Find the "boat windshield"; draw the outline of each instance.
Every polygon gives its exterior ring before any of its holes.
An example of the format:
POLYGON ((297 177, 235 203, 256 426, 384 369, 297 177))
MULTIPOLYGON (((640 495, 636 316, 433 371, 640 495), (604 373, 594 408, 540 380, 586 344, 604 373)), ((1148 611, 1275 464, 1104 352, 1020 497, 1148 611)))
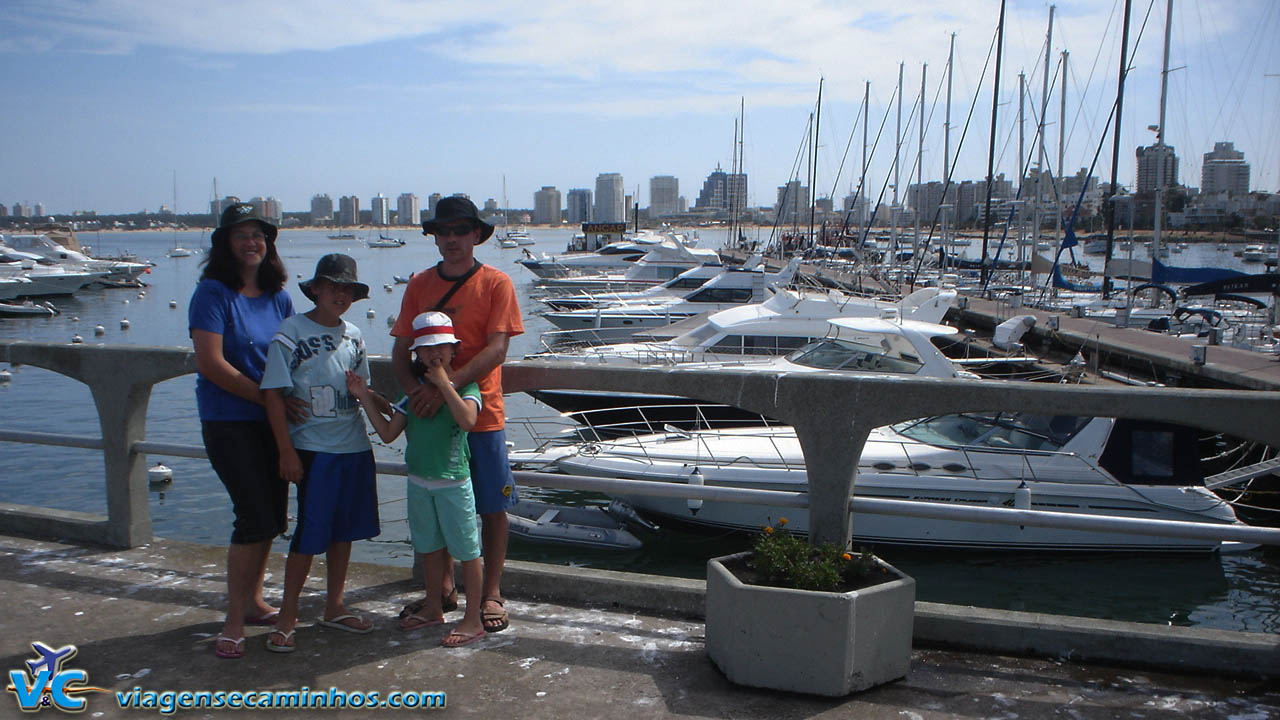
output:
POLYGON ((822 339, 788 355, 788 360, 797 364, 819 369, 913 374, 919 372, 923 364, 916 351, 909 341, 899 335, 880 335, 860 334, 857 340, 829 338, 822 339))
POLYGON ((1045 451, 1058 451, 1092 418, 1069 416, 1048 416, 998 412, 994 413, 970 413, 932 417, 894 425, 893 429, 900 434, 923 443, 940 446, 983 447, 1045 451))

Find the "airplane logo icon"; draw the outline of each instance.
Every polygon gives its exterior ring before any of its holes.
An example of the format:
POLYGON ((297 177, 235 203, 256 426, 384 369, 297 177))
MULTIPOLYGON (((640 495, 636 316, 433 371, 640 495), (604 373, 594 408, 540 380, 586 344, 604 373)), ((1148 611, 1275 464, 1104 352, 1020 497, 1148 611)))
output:
POLYGON ((56 675, 61 672, 63 663, 72 658, 77 653, 77 647, 70 645, 55 649, 39 641, 32 641, 32 648, 41 656, 37 659, 25 661, 32 677, 38 676, 42 668, 47 668, 51 674, 56 675))

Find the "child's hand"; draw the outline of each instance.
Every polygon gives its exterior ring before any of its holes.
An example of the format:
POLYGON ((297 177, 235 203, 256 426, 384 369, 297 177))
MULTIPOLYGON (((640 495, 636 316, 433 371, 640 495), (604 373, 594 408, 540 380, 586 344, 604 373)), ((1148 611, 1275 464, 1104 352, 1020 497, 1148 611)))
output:
POLYGON ((279 464, 279 470, 281 478, 290 483, 299 484, 303 473, 300 459, 295 450, 287 453, 281 453, 279 464))
POLYGON ((347 389, 354 396, 363 401, 367 398, 369 391, 368 385, 361 376, 351 370, 347 370, 345 374, 347 389))
POLYGON ((427 370, 426 377, 430 383, 438 388, 442 388, 451 382, 446 366, 441 362, 437 360, 431 363, 427 370))

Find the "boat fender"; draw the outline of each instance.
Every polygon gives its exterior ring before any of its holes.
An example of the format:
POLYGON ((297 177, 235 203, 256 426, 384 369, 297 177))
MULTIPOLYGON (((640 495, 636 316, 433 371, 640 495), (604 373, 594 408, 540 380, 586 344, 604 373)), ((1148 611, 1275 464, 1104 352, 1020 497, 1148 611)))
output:
MULTIPOLYGON (((700 487, 704 486, 704 478, 698 467, 695 465, 687 480, 688 485, 700 487)), ((703 500, 690 497, 687 501, 687 506, 692 515, 696 515, 702 507, 703 500)))
POLYGON ((1027 510, 1031 509, 1031 491, 1025 480, 1020 482, 1014 492, 1014 509, 1027 510))

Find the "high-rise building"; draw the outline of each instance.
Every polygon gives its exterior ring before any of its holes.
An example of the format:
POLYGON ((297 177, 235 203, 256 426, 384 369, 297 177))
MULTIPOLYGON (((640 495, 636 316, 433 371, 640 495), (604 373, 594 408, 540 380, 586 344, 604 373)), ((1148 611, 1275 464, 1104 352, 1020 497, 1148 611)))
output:
POLYGON ((326 194, 317 194, 312 197, 311 202, 311 224, 318 226, 331 224, 334 220, 333 214, 334 208, 332 199, 326 194))
POLYGON ((619 223, 626 222, 625 196, 622 175, 617 173, 606 173, 598 175, 596 182, 594 212, 594 222, 607 223, 619 223))
POLYGON ((397 199, 397 224, 403 226, 416 226, 421 222, 419 200, 415 194, 411 193, 402 193, 397 199))
POLYGON ((271 223, 276 225, 280 225, 282 220, 282 207, 279 201, 273 197, 265 197, 258 196, 253 198, 249 201, 255 208, 259 212, 271 223))
POLYGON ((566 216, 567 222, 576 224, 580 223, 593 222, 593 196, 591 189, 576 188, 568 191, 566 199, 566 216))
POLYGON ((678 178, 671 176, 655 176, 650 179, 650 195, 649 218, 656 218, 673 215, 680 212, 679 203, 679 185, 678 178))
POLYGON ((535 192, 533 222, 537 224, 560 224, 561 220, 562 199, 561 194, 554 186, 543 186, 539 191, 535 192))
POLYGON ((428 198, 428 212, 430 217, 434 219, 437 204, 442 199, 442 195, 439 193, 431 193, 428 198))
POLYGON ((43 203, 37 202, 34 207, 34 215, 38 217, 43 217, 45 214, 43 203))
POLYGON ((360 202, 358 196, 342 196, 339 200, 339 225, 351 226, 360 224, 360 202))
POLYGON ((1157 186, 1158 180, 1162 183, 1161 189, 1168 189, 1178 185, 1178 160, 1173 145, 1154 145, 1150 146, 1140 146, 1136 149, 1137 165, 1136 193, 1153 193, 1157 186))
POLYGON ((1243 152, 1235 150, 1232 142, 1215 142, 1214 150, 1203 154, 1201 193, 1206 194, 1228 193, 1234 195, 1242 195, 1249 193, 1250 167, 1244 160, 1243 152))
POLYGON ((223 198, 211 201, 210 206, 215 224, 219 220, 223 211, 231 205, 241 202, 237 196, 227 196, 223 198))
POLYGON ((9 214, 9 208, 0 202, 0 217, 7 217, 9 214))
POLYGON ((725 173, 718 164, 716 169, 709 175, 703 185, 695 202, 694 209, 707 210, 744 212, 746 206, 748 185, 746 173, 725 173))
POLYGON ((390 199, 379 193, 371 199, 371 223, 375 225, 386 226, 390 224, 390 199))
POLYGON ((483 207, 483 214, 491 214, 496 213, 500 210, 497 199, 489 198, 485 200, 483 207))
POLYGON ((778 221, 782 223, 798 222, 802 218, 807 219, 810 202, 810 190, 808 186, 804 186, 797 180, 791 180, 786 185, 778 187, 776 208, 778 213, 778 221))

